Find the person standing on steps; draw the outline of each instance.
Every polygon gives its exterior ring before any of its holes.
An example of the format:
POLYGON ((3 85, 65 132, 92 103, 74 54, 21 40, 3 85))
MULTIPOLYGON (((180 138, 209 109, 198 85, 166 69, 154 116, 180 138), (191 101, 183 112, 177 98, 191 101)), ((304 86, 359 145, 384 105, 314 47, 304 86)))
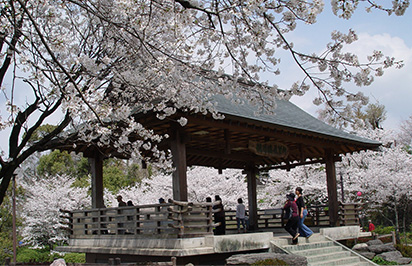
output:
POLYGON ((308 213, 304 202, 303 196, 302 194, 303 190, 301 187, 297 187, 295 191, 297 197, 296 202, 298 209, 299 218, 298 225, 298 229, 300 236, 308 238, 313 234, 313 231, 307 227, 304 223, 304 221, 308 213))
POLYGON ((287 199, 286 203, 283 208, 285 210, 289 210, 290 208, 291 214, 289 218, 285 227, 285 229, 292 237, 292 244, 298 244, 298 240, 299 234, 297 231, 299 219, 298 216, 298 209, 297 205, 295 201, 295 193, 291 193, 286 195, 287 199))

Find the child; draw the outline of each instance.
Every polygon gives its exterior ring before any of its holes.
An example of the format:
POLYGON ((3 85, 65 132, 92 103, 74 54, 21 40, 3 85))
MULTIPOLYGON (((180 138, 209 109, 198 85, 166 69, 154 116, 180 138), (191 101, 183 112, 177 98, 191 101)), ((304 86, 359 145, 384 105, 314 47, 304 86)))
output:
POLYGON ((242 223, 244 233, 245 232, 246 232, 245 214, 245 206, 243 203, 242 197, 238 199, 238 204, 236 210, 236 215, 237 225, 238 233, 240 233, 240 224, 242 223))

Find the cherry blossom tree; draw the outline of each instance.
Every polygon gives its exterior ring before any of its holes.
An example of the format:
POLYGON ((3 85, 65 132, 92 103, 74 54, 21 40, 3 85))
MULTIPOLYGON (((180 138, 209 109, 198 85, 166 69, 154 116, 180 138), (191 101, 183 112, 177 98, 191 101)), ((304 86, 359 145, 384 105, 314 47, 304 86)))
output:
MULTIPOLYGON (((247 205, 247 184, 245 181, 245 177, 240 170, 224 170, 222 174, 218 174, 216 169, 205 167, 190 167, 187 172, 188 184, 188 193, 189 201, 198 202, 204 202, 207 197, 214 198, 214 195, 220 195, 225 205, 226 209, 234 208, 237 204, 237 198, 243 198, 247 205)), ((131 200, 135 205, 144 204, 151 204, 158 203, 158 199, 162 197, 166 200, 172 197, 173 193, 172 186, 172 174, 158 174, 148 178, 144 179, 142 183, 122 189, 118 193, 126 200, 131 200)), ((107 206, 113 207, 117 206, 116 195, 105 193, 105 202, 107 206)))
POLYGON ((259 208, 279 208, 284 205, 286 198, 286 194, 294 193, 297 186, 302 187, 306 203, 309 205, 314 205, 325 204, 327 200, 326 177, 325 168, 320 164, 316 164, 312 165, 304 166, 294 168, 289 171, 281 170, 272 170, 269 172, 269 176, 265 181, 258 194, 259 208))
POLYGON ((61 243, 68 238, 67 232, 60 229, 60 209, 68 210, 79 209, 90 207, 91 200, 87 188, 77 188, 72 186, 75 180, 68 176, 60 175, 56 175, 48 178, 25 178, 19 183, 25 189, 25 195, 23 201, 18 203, 23 206, 20 214, 23 219, 23 224, 21 232, 24 241, 34 246, 52 245, 57 243, 61 243))
POLYGON ((400 143, 409 147, 409 150, 412 145, 412 114, 408 119, 402 122, 400 128, 399 139, 400 143))
MULTIPOLYGON (((92 142, 99 146, 111 145, 121 152, 140 159, 139 149, 149 149, 162 162, 168 158, 167 153, 158 151, 156 145, 149 145, 143 141, 157 143, 167 136, 157 136, 133 120, 130 115, 137 108, 142 111, 155 110, 161 120, 178 110, 205 113, 209 112, 219 119, 211 95, 219 93, 235 100, 234 95, 260 106, 262 110, 274 111, 273 98, 304 94, 311 86, 319 90, 321 96, 315 102, 326 102, 337 111, 354 102, 367 103, 362 93, 352 93, 345 90, 345 84, 351 82, 361 85, 368 85, 388 67, 399 67, 403 64, 374 50, 365 62, 360 62, 356 55, 344 51, 344 46, 357 40, 357 34, 351 30, 347 33, 334 32, 323 53, 304 54, 294 49, 293 43, 286 38, 286 33, 292 31, 301 23, 313 24, 323 9, 323 1, 279 1, 156 0, 131 1, 99 0, 0 0, 0 47, 1 55, 0 82, 3 100, 7 107, 0 121, 0 129, 10 131, 8 151, 2 151, 0 162, 0 204, 3 199, 13 174, 20 164, 35 152, 54 147, 53 140, 69 143, 67 129, 71 129, 73 141, 92 142), (276 85, 260 80, 260 76, 265 73, 280 74, 278 52, 284 48, 303 73, 303 78, 281 92, 276 85), (56 117, 53 130, 44 134, 35 142, 29 142, 37 128, 56 117), (141 136, 137 141, 128 141, 131 135, 141 136), (19 101, 18 95, 26 95, 25 100, 19 101)), ((361 2, 370 10, 374 9, 401 16, 409 5, 409 0, 394 1, 387 7, 370 2, 332 1, 332 13, 348 20, 361 2)), ((177 120, 185 125, 185 118, 177 120)))
MULTIPOLYGON (((379 210, 388 209, 390 214, 383 217, 398 229, 403 223, 404 231, 408 212, 408 208, 410 204, 411 192, 409 184, 412 182, 412 177, 410 174, 412 170, 412 155, 407 152, 401 145, 396 145, 396 136, 394 132, 382 130, 369 131, 368 137, 372 137, 371 133, 375 134, 374 139, 380 140, 383 145, 379 151, 367 151, 345 156, 342 161, 342 166, 345 167, 347 179, 345 181, 346 192, 352 200, 361 200, 365 203, 367 208, 365 211, 370 214, 379 210), (359 190, 362 194, 361 199, 357 199, 356 194, 359 190)), ((381 211, 377 211, 381 216, 386 214, 381 211)))

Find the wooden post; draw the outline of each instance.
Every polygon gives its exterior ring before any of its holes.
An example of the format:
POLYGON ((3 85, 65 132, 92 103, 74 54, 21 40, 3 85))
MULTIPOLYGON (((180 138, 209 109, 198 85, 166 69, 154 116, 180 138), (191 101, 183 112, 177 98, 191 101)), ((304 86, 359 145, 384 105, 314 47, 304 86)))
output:
POLYGON ((95 152, 93 157, 89 157, 88 159, 91 167, 91 173, 92 203, 92 208, 104 208, 103 191, 103 159, 102 155, 98 152, 95 152))
POLYGON ((329 214, 329 218, 330 226, 339 226, 338 207, 337 185, 336 176, 336 171, 335 164, 333 159, 334 155, 332 150, 328 148, 325 152, 326 175, 327 181, 328 200, 329 214))
POLYGON ((12 181, 12 228, 13 248, 13 261, 15 265, 17 261, 17 240, 16 221, 16 178, 16 174, 13 174, 12 181))
POLYGON ((170 144, 172 155, 173 166, 175 167, 175 171, 173 173, 173 199, 179 201, 188 201, 187 184, 187 176, 186 152, 185 137, 179 125, 173 124, 171 126, 171 144, 170 144))
POLYGON ((250 230, 257 230, 258 228, 257 204, 257 190, 256 175, 257 171, 255 167, 253 166, 245 170, 245 171, 247 175, 248 195, 249 218, 249 226, 250 230))

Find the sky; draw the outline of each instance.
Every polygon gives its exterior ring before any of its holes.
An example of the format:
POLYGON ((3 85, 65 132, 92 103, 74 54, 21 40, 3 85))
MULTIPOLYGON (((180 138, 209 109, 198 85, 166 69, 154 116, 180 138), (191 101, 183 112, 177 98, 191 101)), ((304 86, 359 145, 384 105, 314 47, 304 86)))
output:
MULTIPOLYGON (((384 12, 375 10, 368 14, 361 5, 350 20, 340 19, 333 15, 329 3, 325 2, 325 12, 318 16, 317 23, 313 25, 298 24, 296 30, 287 35, 288 39, 293 41, 295 49, 305 52, 321 52, 330 40, 330 33, 337 29, 345 33, 350 29, 355 29, 360 39, 350 46, 352 52, 365 56, 375 50, 380 50, 386 55, 393 56, 398 60, 403 60, 405 65, 402 69, 394 69, 386 70, 384 75, 376 80, 371 86, 360 88, 353 85, 346 86, 353 91, 361 90, 370 98, 370 102, 383 104, 387 112, 387 119, 383 124, 383 128, 397 130, 401 122, 412 116, 412 10, 412 6, 407 10, 404 16, 399 17, 394 15, 389 16, 384 12)), ((280 88, 288 88, 294 82, 299 71, 293 63, 283 60, 280 66, 282 72, 280 76, 274 77, 265 77, 269 82, 278 84, 280 88)), ((302 97, 293 96, 291 101, 304 110, 316 117, 319 108, 312 103, 313 98, 317 96, 316 90, 312 90, 302 97)), ((2 130, 0 134, 0 146, 4 151, 8 151, 8 142, 9 132, 2 130)), ((26 94, 16 95, 24 103, 26 94)), ((4 106, 2 106, 0 115, 5 115, 4 106)))
MULTIPOLYGON (((392 69, 386 70, 383 76, 375 79, 374 83, 367 87, 359 87, 350 84, 346 87, 353 91, 362 91, 365 95, 369 97, 371 103, 378 103, 384 105, 387 112, 383 127, 387 129, 397 130, 401 122, 412 116, 412 8, 407 9, 405 15, 400 17, 393 15, 389 16, 384 12, 375 10, 368 14, 361 5, 350 20, 346 20, 338 18, 332 14, 330 5, 326 3, 324 12, 319 16, 315 25, 299 25, 290 37, 294 42, 295 48, 302 49, 306 51, 322 51, 325 46, 330 40, 330 34, 333 30, 337 29, 346 34, 350 28, 355 30, 359 37, 358 41, 350 45, 351 50, 360 55, 365 55, 369 54, 374 50, 381 50, 386 56, 394 57, 398 60, 403 60, 405 65, 402 69, 392 69)), ((318 94, 313 90, 303 97, 292 96, 292 102, 311 114, 316 117, 319 108, 312 103, 312 99, 318 94)), ((289 75, 292 79, 296 72, 290 71, 294 74, 289 75)), ((282 78, 289 76, 285 72, 282 78)))

